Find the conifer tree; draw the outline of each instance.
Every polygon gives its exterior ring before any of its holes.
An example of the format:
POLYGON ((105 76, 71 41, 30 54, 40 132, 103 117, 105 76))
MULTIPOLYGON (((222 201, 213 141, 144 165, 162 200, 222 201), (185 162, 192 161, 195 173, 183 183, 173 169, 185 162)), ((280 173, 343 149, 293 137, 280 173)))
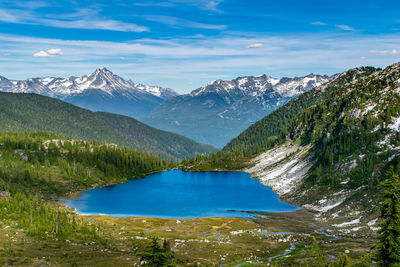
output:
POLYGON ((394 172, 393 167, 391 167, 387 174, 388 179, 381 184, 384 188, 384 200, 382 204, 380 216, 382 220, 379 224, 380 229, 378 232, 378 242, 375 247, 376 251, 376 260, 379 265, 391 267, 392 266, 400 266, 400 202, 399 175, 394 172))
POLYGON ((137 253, 141 260, 143 260, 146 262, 147 266, 157 267, 170 266, 175 266, 174 261, 173 263, 174 254, 171 250, 169 243, 169 241, 164 240, 163 245, 163 247, 161 247, 158 241, 158 238, 154 237, 153 236, 151 244, 143 251, 137 253))
POLYGON ((324 258, 323 254, 315 237, 313 235, 312 252, 315 258, 314 262, 314 266, 326 266, 324 259, 324 258))

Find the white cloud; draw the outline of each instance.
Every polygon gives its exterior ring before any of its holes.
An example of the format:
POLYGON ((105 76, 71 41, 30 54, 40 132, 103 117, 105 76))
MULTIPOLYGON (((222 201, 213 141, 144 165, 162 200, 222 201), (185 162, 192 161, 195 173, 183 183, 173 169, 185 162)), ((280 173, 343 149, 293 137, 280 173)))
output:
POLYGON ((41 25, 44 25, 61 28, 89 29, 93 29, 108 30, 126 32, 142 32, 149 31, 149 28, 130 23, 123 22, 114 20, 100 20, 96 19, 92 20, 88 19, 76 20, 66 20, 44 19, 40 19, 39 21, 41 25))
POLYGON ((354 28, 347 25, 335 25, 336 27, 342 30, 347 31, 355 31, 355 30, 354 28))
POLYGON ((327 25, 328 24, 320 21, 316 21, 311 23, 312 25, 323 26, 327 25))
POLYGON ((54 49, 50 49, 46 51, 44 51, 42 50, 38 52, 33 54, 34 57, 50 57, 58 55, 61 55, 65 53, 61 50, 62 49, 56 48, 54 49))
POLYGON ((12 1, 14 5, 18 6, 19 7, 33 9, 45 7, 49 6, 49 3, 45 1, 39 1, 33 0, 35 1, 25 1, 21 2, 17 1, 12 1))
POLYGON ((240 76, 262 73, 277 77, 288 76, 297 76, 313 72, 322 74, 326 73, 330 74, 358 66, 367 65, 382 67, 394 63, 395 56, 373 56, 363 59, 365 52, 378 47, 382 51, 391 51, 395 48, 400 47, 400 39, 398 34, 374 36, 357 36, 340 33, 330 34, 326 33, 289 35, 284 36, 240 33, 227 33, 212 37, 196 38, 190 37, 173 39, 143 39, 120 42, 108 41, 66 40, 9 35, 0 33, 1 53, 12 53, 13 61, 5 57, 0 57, 0 66, 4 70, 2 75, 14 79, 45 76, 56 76, 67 77, 71 75, 77 76, 88 73, 102 65, 106 65, 116 73, 128 79, 133 77, 136 82, 147 84, 156 84, 176 89, 183 93, 202 85, 210 80, 214 80, 219 78, 230 79, 240 76), (41 62, 41 68, 36 67, 37 62, 31 60, 32 51, 42 51, 47 52, 43 47, 54 48, 60 47, 67 56, 57 57, 57 61, 49 60, 41 62), (263 44, 262 48, 256 49, 243 49, 247 46, 258 43, 263 44), (193 82, 193 87, 187 88, 188 81, 193 82), (114 60, 124 56, 126 60, 114 60))
POLYGON ((59 48, 54 48, 56 49, 51 49, 47 50, 47 53, 51 55, 61 55, 65 53, 59 48))
POLYGON ((45 51, 42 50, 33 54, 34 57, 50 57, 50 55, 45 51))
POLYGON ((170 2, 153 1, 142 1, 137 3, 133 3, 131 4, 137 6, 152 7, 152 6, 159 7, 171 7, 174 5, 170 2))
POLYGON ((246 48, 250 49, 255 48, 259 48, 263 47, 263 44, 261 43, 253 43, 255 44, 248 45, 246 48))
POLYGON ((1 10, 0 8, 0 21, 14 23, 18 23, 20 19, 19 20, 19 16, 11 14, 11 13, 6 10, 1 10))
POLYGON ((222 12, 218 9, 218 5, 224 1, 222 0, 208 0, 206 6, 208 10, 211 10, 217 12, 222 12))
POLYGON ((370 53, 375 55, 378 56, 396 55, 397 55, 400 53, 395 49, 392 50, 370 50, 370 53))
POLYGON ((221 25, 211 24, 201 23, 193 21, 182 19, 176 17, 159 15, 147 15, 149 16, 144 16, 144 18, 150 21, 153 21, 165 24, 172 26, 186 27, 190 28, 209 29, 220 30, 224 30, 228 27, 225 25, 221 25))
POLYGON ((170 0, 171 2, 181 4, 191 5, 204 10, 207 10, 219 13, 223 12, 217 7, 224 1, 222 0, 170 0))
POLYGON ((34 11, 9 9, 0 9, 0 21, 17 24, 40 25, 60 28, 83 29, 94 29, 127 32, 142 32, 149 31, 149 28, 132 23, 128 23, 120 21, 100 17, 97 10, 82 9, 70 14, 64 14, 51 17, 44 17, 37 14, 34 11))

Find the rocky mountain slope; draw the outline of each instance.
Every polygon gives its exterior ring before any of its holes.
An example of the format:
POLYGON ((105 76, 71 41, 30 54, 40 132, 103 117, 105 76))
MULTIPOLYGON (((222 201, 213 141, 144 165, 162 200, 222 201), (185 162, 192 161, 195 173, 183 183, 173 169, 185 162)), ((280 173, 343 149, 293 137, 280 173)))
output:
POLYGON ((229 142, 223 149, 225 151, 239 151, 246 155, 252 155, 264 151, 272 144, 276 141, 277 136, 283 131, 287 130, 296 116, 305 109, 321 102, 327 98, 329 94, 341 87, 349 85, 353 82, 356 81, 373 73, 376 69, 372 67, 362 67, 353 69, 344 72, 322 85, 318 86, 294 99, 281 107, 275 110, 270 114, 259 121, 255 123, 229 142))
POLYGON ((25 131, 40 130, 52 132, 63 135, 70 138, 90 140, 97 140, 109 143, 112 143, 170 158, 181 158, 193 156, 198 153, 207 153, 215 150, 213 147, 197 143, 190 139, 182 136, 150 127, 132 118, 124 116, 101 112, 93 112, 56 99, 34 94, 5 93, 1 91, 0 96, 0 131, 25 131))
POLYGON ((313 88, 329 81, 332 77, 311 74, 303 77, 276 79, 265 75, 240 77, 230 81, 218 80, 210 83, 185 95, 176 96, 168 99, 141 120, 152 126, 184 135, 203 143, 208 143, 218 147, 222 147, 235 136, 255 122, 292 99, 313 88))
POLYGON ((355 79, 338 87, 324 100, 298 114, 286 132, 286 140, 253 159, 247 171, 251 172, 265 184, 270 186, 284 198, 304 207, 315 211, 318 218, 329 222, 331 226, 328 230, 346 235, 352 235, 376 230, 376 218, 382 194, 379 183, 385 179, 387 170, 392 166, 400 172, 400 62, 381 70, 377 70, 368 76, 355 79))
POLYGON ((155 86, 148 86, 134 83, 130 80, 125 80, 105 68, 96 69, 92 74, 80 77, 60 78, 49 77, 41 78, 32 78, 20 81, 12 80, 0 76, 0 91, 6 92, 23 93, 34 93, 52 97, 95 111, 102 111, 126 115, 134 117, 141 116, 149 112, 169 97, 178 95, 172 89, 155 86))

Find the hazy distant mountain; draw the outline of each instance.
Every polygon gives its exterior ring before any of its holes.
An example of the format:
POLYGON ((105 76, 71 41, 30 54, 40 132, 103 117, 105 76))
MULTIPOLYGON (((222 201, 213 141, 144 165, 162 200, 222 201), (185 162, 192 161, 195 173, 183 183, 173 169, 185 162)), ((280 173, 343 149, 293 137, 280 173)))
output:
POLYGON ((92 74, 80 77, 60 78, 47 77, 43 78, 32 78, 20 81, 14 81, 0 76, 0 91, 19 93, 34 93, 57 98, 76 105, 95 111, 103 111, 121 114, 136 117, 144 115, 149 112, 169 97, 179 95, 171 89, 154 86, 148 86, 140 84, 136 84, 130 80, 125 80, 105 68, 96 69, 92 74))
POLYGON ((211 144, 218 147, 222 147, 230 140, 256 121, 303 93, 330 80, 331 76, 311 74, 303 77, 287 78, 276 79, 265 75, 240 77, 230 81, 218 80, 210 83, 185 95, 181 95, 169 98, 142 119, 146 123, 158 128, 182 134, 199 142, 211 144))

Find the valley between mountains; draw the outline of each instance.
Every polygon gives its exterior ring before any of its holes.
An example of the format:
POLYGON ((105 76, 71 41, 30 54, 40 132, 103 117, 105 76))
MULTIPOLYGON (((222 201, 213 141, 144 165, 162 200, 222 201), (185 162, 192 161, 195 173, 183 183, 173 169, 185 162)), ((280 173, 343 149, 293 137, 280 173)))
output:
MULTIPOLYGON (((355 68, 333 76, 310 75, 305 77, 274 79, 268 76, 244 77, 229 81, 217 81, 183 96, 171 95, 146 114, 143 120, 154 126, 164 123, 163 129, 191 129, 177 131, 181 135, 155 129, 129 117, 101 112, 92 112, 52 98, 35 94, 1 93, 0 178, 0 207, 6 211, 0 214, 0 263, 5 265, 54 266, 131 266, 146 265, 145 254, 162 242, 153 237, 164 239, 164 247, 159 252, 170 266, 269 266, 274 263, 280 266, 321 266, 317 262, 341 266, 341 261, 352 262, 353 266, 370 266, 374 263, 370 251, 377 240, 378 218, 383 199, 383 188, 379 185, 387 179, 388 171, 400 172, 400 62, 383 69, 368 67, 355 68), (296 211, 288 213, 267 213, 254 211, 243 216, 224 218, 170 219, 133 217, 119 218, 97 215, 81 215, 54 199, 76 197, 77 193, 92 188, 126 182, 128 178, 140 177, 173 168, 189 171, 245 171, 276 192, 282 200, 302 208, 296 211), (198 143, 182 135, 223 148, 218 151, 213 147, 198 143), (220 129, 205 127, 216 123, 220 129), (196 120, 197 128, 188 125, 196 120), (216 134, 228 130, 229 134, 216 134), (174 124, 180 127, 167 128, 174 124), (209 136, 215 136, 212 142, 209 136)), ((102 78, 85 77, 95 85, 99 80, 105 86, 114 76, 104 69, 94 72, 102 78)), ((14 91, 19 82, 7 83, 2 77, 3 91, 14 91)), ((69 78, 71 82, 79 83, 83 78, 69 78)))
POLYGON ((208 144, 221 148, 229 141, 249 126, 285 103, 307 91, 330 80, 336 76, 318 75, 312 74, 302 77, 276 79, 265 75, 240 77, 231 81, 217 80, 193 91, 189 94, 180 95, 171 89, 158 86, 149 86, 135 83, 130 80, 125 80, 104 67, 96 70, 91 74, 80 77, 60 78, 49 77, 39 78, 34 78, 18 81, 0 77, 0 91, 18 93, 33 93, 58 99, 92 111, 99 111, 130 116, 156 128, 180 134, 201 143, 208 144))

